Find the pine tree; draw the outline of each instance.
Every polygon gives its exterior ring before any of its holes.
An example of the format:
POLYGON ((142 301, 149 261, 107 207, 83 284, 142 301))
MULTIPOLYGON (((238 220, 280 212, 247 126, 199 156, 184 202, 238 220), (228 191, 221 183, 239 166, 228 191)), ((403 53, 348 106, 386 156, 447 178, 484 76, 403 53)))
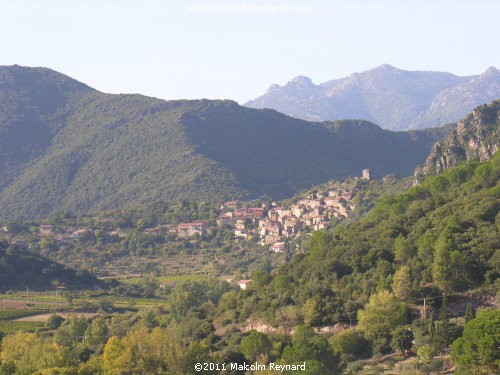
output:
POLYGON ((434 342, 435 336, 435 326, 434 311, 432 311, 429 318, 429 325, 428 329, 430 341, 433 342, 434 342))
POLYGON ((466 324, 471 320, 475 318, 475 311, 471 304, 468 304, 466 308, 465 315, 464 320, 465 318, 465 324, 466 324))
POLYGON ((446 296, 443 296, 443 300, 439 315, 439 321, 436 325, 436 329, 435 336, 433 341, 435 344, 438 350, 448 349, 450 342, 450 331, 449 314, 449 310, 447 306, 446 296))
POLYGON ((436 242, 434 249, 434 261, 432 271, 433 282, 444 292, 450 291, 451 286, 451 270, 450 263, 451 261, 450 256, 453 246, 453 240, 452 233, 448 225, 440 234, 436 242))

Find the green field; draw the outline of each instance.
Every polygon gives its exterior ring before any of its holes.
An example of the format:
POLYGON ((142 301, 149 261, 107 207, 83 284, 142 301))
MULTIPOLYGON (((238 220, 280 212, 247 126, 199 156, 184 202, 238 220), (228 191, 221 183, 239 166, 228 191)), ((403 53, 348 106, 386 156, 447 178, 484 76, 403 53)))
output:
MULTIPOLYGON (((195 281, 202 281, 210 279, 211 277, 207 275, 203 274, 189 274, 185 275, 176 275, 168 276, 154 277, 153 279, 159 282, 159 283, 164 282, 178 282, 190 280, 195 281)), ((127 283, 136 284, 147 278, 146 276, 142 277, 131 277, 117 278, 120 282, 127 283)))
POLYGON ((4 334, 14 333, 19 331, 32 332, 39 328, 43 328, 46 324, 39 322, 24 322, 26 321, 20 322, 16 321, 0 320, 0 332, 4 334))
POLYGON ((3 309, 5 310, 0 310, 0 321, 2 321, 20 318, 28 316, 41 314, 46 313, 47 313, 47 310, 33 309, 3 309))

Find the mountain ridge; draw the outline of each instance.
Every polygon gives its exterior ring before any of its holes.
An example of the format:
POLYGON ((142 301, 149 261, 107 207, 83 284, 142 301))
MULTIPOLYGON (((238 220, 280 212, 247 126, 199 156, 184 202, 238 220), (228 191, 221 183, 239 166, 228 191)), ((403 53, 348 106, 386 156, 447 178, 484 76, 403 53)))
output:
POLYGON ((468 76, 458 76, 445 72, 419 71, 408 71, 399 69, 388 64, 385 64, 364 72, 352 74, 346 77, 314 85, 308 77, 298 76, 282 86, 273 84, 265 94, 244 104, 251 108, 271 108, 295 117, 313 121, 353 118, 363 118, 392 130, 403 130, 433 127, 457 121, 476 106, 500 97, 500 72, 494 67, 490 67, 482 75, 468 76))
POLYGON ((439 131, 392 132, 362 120, 325 123, 313 123, 290 117, 273 110, 258 110, 239 106, 236 102, 225 100, 185 100, 167 101, 135 94, 105 94, 53 71, 17 67, 9 70, 11 78, 0 82, 0 216, 43 217, 57 211, 88 212, 156 201, 169 201, 182 199, 201 200, 247 199, 265 195, 278 199, 290 196, 303 189, 331 179, 359 175, 364 168, 370 168, 376 179, 392 172, 407 177, 424 160, 435 141, 444 135, 439 131), (18 91, 12 84, 16 79, 15 74, 35 77, 31 82, 23 83, 18 91), (52 92, 57 92, 56 100, 49 99, 52 92), (49 103, 41 99, 48 95, 49 103))

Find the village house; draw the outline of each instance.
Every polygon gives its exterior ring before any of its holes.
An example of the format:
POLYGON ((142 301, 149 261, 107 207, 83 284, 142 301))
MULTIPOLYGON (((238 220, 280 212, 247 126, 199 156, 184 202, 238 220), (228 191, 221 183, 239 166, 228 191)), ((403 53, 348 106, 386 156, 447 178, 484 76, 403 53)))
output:
POLYGON ((281 252, 283 252, 285 249, 285 243, 283 242, 275 242, 270 248, 270 250, 276 253, 281 252))
POLYGON ((338 196, 334 196, 336 197, 329 197, 324 199, 324 202, 327 207, 336 207, 341 206, 340 197, 338 196))
POLYGON ((187 223, 183 223, 179 224, 176 230, 178 237, 187 237, 192 236, 197 234, 200 235, 204 235, 208 232, 209 225, 208 221, 200 220, 195 222, 187 223))
POLYGON ((297 232, 298 231, 296 226, 291 224, 286 223, 283 227, 282 230, 282 235, 285 237, 293 237, 297 232))
POLYGON ((238 229, 245 229, 246 227, 246 223, 244 219, 238 219, 237 221, 236 219, 235 228, 238 229))
POLYGON ((222 210, 226 208, 229 209, 233 209, 231 210, 237 209, 239 205, 237 201, 227 201, 229 202, 225 202, 221 207, 222 210))
POLYGON ((252 281, 253 280, 240 280, 239 282, 238 280, 238 285, 242 290, 246 290, 248 286, 252 281))
POLYGON ((271 244, 277 242, 281 240, 281 235, 277 234, 269 234, 265 236, 261 242, 262 243, 268 245, 266 244, 271 244))
POLYGON ((229 224, 227 225, 231 224, 232 220, 233 220, 234 214, 233 212, 228 212, 221 214, 218 220, 218 224, 220 225, 229 224))
POLYGON ((281 209, 280 207, 276 207, 271 209, 268 211, 268 216, 270 220, 274 221, 278 221, 279 217, 280 217, 280 213, 281 209))
POLYGON ((294 217, 300 217, 305 213, 306 209, 304 205, 300 205, 296 204, 291 207, 291 211, 294 217))
POLYGON ((236 210, 234 213, 234 219, 239 220, 244 220, 249 222, 250 224, 255 225, 259 220, 260 219, 264 217, 264 210, 261 208, 243 208, 236 210))
POLYGON ((237 228, 236 230, 235 228, 234 235, 237 237, 242 237, 246 239, 248 238, 248 231, 244 228, 237 228))
POLYGON ((331 197, 336 197, 340 195, 340 192, 336 190, 332 190, 328 192, 328 196, 331 197))
POLYGON ((341 197, 348 201, 352 199, 352 193, 348 191, 346 191, 342 193, 341 197))
POLYGON ((281 227, 279 222, 275 221, 265 221, 263 226, 260 229, 260 233, 261 237, 265 237, 265 236, 270 234, 273 235, 280 235, 280 231, 281 227))

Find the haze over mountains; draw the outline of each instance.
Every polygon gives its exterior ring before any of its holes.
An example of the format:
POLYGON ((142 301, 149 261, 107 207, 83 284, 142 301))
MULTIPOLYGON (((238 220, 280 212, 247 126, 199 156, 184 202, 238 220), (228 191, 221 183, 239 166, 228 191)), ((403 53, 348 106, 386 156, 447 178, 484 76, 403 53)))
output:
POLYGON ((444 72, 410 71, 401 70, 386 64, 361 73, 355 73, 347 77, 330 81, 316 85, 309 78, 301 76, 295 78, 283 86, 272 85, 265 94, 246 103, 245 106, 252 108, 271 108, 294 117, 314 121, 328 121, 337 119, 360 118, 373 122, 387 129, 396 130, 419 129, 438 126, 457 121, 477 106, 500 97, 500 72, 494 67, 488 68, 483 74, 463 77, 444 72))
POLYGON ((260 110, 245 108, 232 101, 188 100, 166 101, 139 95, 113 95, 103 93, 48 68, 0 67, 0 217, 37 217, 64 210, 80 213, 162 200, 167 201, 183 199, 201 200, 244 199, 268 195, 276 199, 287 197, 303 189, 330 179, 360 174, 362 168, 371 168, 373 177, 381 177, 389 173, 405 176, 411 175, 415 167, 424 161, 434 142, 442 137, 446 129, 411 132, 392 132, 362 120, 324 123, 314 123, 292 118, 272 110, 260 110))

